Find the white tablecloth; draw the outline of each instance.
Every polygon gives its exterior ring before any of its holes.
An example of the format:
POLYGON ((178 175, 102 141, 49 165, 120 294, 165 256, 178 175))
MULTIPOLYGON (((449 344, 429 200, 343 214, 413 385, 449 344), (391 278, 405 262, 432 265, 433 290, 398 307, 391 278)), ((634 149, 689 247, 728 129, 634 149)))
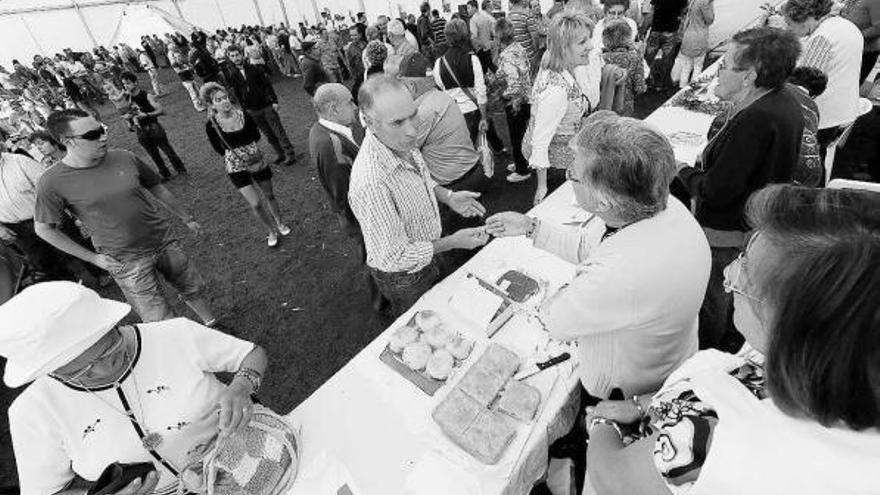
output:
MULTIPOLYGON (((574 392, 579 388, 573 362, 541 373, 529 381, 542 391, 542 407, 533 425, 523 426, 499 463, 488 467, 464 453, 445 438, 431 418, 431 411, 489 341, 475 326, 466 324, 449 305, 449 298, 468 281, 468 272, 488 278, 510 268, 522 269, 547 281, 549 295, 574 276, 574 266, 532 246, 530 240, 519 238, 495 239, 465 265, 433 288, 407 313, 387 329, 287 417, 301 428, 303 445, 300 477, 309 482, 295 485, 290 495, 324 495, 316 486, 339 487, 345 484, 354 495, 392 495, 401 494, 438 495, 520 495, 526 493, 546 470, 548 444, 569 430, 575 411, 574 392), (433 398, 426 395, 380 361, 378 357, 392 332, 422 308, 438 310, 446 323, 479 342, 474 354, 433 398)), ((673 141, 677 159, 692 164, 703 144, 712 117, 665 105, 647 119, 673 141), (692 137, 692 143, 682 143, 682 132, 692 137)), ((548 338, 538 323, 523 315, 516 315, 492 339, 528 358, 541 351, 540 358, 563 351, 559 347, 547 350, 548 338)), ((585 220, 590 216, 575 206, 571 184, 567 182, 528 214, 557 225, 585 220)), ((598 219, 586 227, 597 233, 605 228, 598 219)), ((335 488, 325 493, 336 495, 335 488)))

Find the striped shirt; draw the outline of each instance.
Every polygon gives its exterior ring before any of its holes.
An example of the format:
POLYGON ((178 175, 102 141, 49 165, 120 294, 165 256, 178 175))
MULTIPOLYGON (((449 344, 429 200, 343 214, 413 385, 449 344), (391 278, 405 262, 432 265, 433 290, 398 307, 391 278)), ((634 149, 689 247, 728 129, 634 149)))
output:
POLYGON ((436 43, 446 43, 445 28, 447 22, 444 18, 440 17, 431 22, 432 32, 433 30, 434 39, 436 43))
POLYGON ((511 10, 507 17, 513 27, 514 36, 514 40, 522 45, 526 50, 530 58, 534 57, 535 49, 533 41, 533 37, 539 32, 539 26, 537 18, 527 11, 523 10, 511 10))
POLYGON ((45 169, 42 165, 32 159, 22 155, 3 152, 0 156, 0 222, 9 224, 22 222, 33 218, 36 204, 36 186, 45 169))
POLYGON ((420 151, 412 150, 413 165, 400 158, 368 131, 353 166, 349 190, 349 201, 351 208, 361 227, 367 254, 366 262, 369 267, 388 273, 403 272, 414 273, 428 265, 433 257, 433 241, 441 237, 441 224, 437 202, 433 191, 436 184, 431 178, 420 151))

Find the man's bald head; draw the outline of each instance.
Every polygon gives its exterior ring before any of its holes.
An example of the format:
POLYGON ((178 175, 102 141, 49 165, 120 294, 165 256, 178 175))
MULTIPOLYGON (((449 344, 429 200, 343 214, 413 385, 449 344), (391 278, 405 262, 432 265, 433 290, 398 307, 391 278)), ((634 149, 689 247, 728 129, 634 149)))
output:
POLYGON ((359 108, 364 113, 370 112, 376 104, 377 100, 381 99, 384 95, 396 92, 407 92, 407 88, 398 78, 383 74, 378 74, 370 77, 361 85, 358 95, 359 108))
POLYGON ((336 83, 324 84, 318 87, 313 97, 313 105, 316 112, 319 117, 326 118, 327 115, 332 112, 334 106, 338 106, 348 102, 353 98, 348 88, 342 84, 336 83))

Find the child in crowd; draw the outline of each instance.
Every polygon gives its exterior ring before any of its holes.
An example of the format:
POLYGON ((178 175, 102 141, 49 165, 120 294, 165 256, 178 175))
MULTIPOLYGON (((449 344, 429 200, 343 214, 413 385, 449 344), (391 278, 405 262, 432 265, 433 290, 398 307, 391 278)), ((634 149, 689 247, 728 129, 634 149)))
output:
POLYGON ((643 58, 632 42, 632 30, 629 24, 623 20, 617 19, 607 23, 602 34, 604 47, 603 56, 605 63, 616 65, 628 71, 627 80, 623 87, 625 91, 622 108, 613 109, 623 116, 632 116, 634 112, 634 96, 644 93, 647 89, 645 79, 643 58))

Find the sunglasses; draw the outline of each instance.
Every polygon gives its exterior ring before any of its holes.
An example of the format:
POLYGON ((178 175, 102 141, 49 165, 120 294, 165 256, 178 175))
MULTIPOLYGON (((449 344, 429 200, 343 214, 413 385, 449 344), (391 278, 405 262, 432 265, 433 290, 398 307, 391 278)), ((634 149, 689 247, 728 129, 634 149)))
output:
POLYGON ((69 384, 80 384, 82 378, 88 374, 99 364, 106 361, 124 348, 125 339, 120 332, 116 330, 117 337, 114 342, 82 368, 74 372, 68 378, 60 380, 64 383, 69 384))
POLYGON ((69 138, 78 138, 83 139, 89 141, 94 141, 98 140, 105 135, 107 130, 106 126, 102 124, 99 128, 91 130, 79 135, 75 135, 67 136, 69 138))

